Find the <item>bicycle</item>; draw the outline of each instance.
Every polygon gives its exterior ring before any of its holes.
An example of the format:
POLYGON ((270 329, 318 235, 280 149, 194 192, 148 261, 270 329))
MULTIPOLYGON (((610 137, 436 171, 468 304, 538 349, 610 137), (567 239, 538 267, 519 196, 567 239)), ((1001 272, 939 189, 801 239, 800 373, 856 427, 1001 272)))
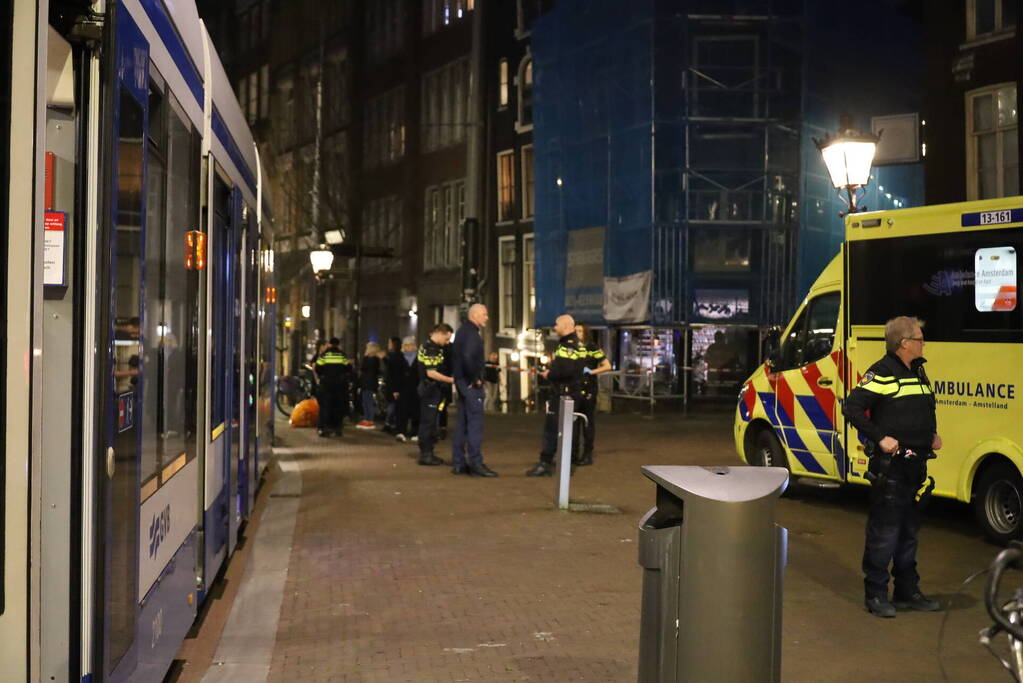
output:
POLYGON ((1017 683, 1023 682, 1023 588, 1015 588, 1010 600, 999 602, 998 593, 1003 573, 1009 568, 1021 569, 1023 557, 1023 543, 1013 540, 1008 548, 1000 552, 990 566, 990 572, 984 596, 986 608, 995 623, 980 632, 980 641, 999 661, 1017 683), (1011 659, 1007 661, 992 648, 992 640, 1000 633, 1006 633, 1011 659))
POLYGON ((293 410, 300 402, 315 395, 315 376, 309 364, 304 364, 298 374, 278 377, 276 384, 276 397, 275 404, 283 416, 290 417, 293 410))

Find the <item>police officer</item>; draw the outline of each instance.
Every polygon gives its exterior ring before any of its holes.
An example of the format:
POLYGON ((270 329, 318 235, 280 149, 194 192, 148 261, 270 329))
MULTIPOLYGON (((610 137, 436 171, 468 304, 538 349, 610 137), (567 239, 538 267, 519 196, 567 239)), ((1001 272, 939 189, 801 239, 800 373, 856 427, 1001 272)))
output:
POLYGON ((339 347, 340 342, 339 338, 331 338, 326 346, 317 355, 314 371, 318 381, 317 399, 319 408, 318 433, 322 438, 334 434, 341 436, 343 429, 343 420, 347 412, 347 396, 352 370, 350 362, 339 347))
POLYGON ((557 318, 554 331, 559 335, 560 339, 549 368, 541 375, 551 383, 551 389, 548 393, 543 438, 543 445, 539 460, 535 465, 526 472, 526 476, 552 476, 555 468, 553 461, 557 446, 559 397, 568 396, 574 399, 577 406, 582 396, 581 386, 585 368, 585 355, 575 331, 575 320, 569 315, 565 314, 557 318))
POLYGON ((452 473, 488 477, 499 476, 484 463, 482 452, 482 439, 484 412, 483 372, 485 363, 483 342, 480 332, 488 321, 488 312, 484 304, 474 304, 469 308, 466 322, 461 326, 452 346, 453 377, 459 397, 459 408, 455 431, 452 440, 452 473))
MULTIPOLYGON (((888 321, 885 327, 886 355, 872 366, 844 402, 843 414, 859 432, 870 460, 867 477, 871 484, 871 494, 862 567, 865 574, 865 607, 873 616, 894 618, 897 608, 930 611, 940 610, 939 602, 926 598, 920 589, 916 561, 917 539, 920 523, 917 495, 927 479, 926 462, 942 444, 936 430, 935 399, 924 370, 922 321, 913 317, 901 316, 888 321), (888 600, 889 563, 894 580, 893 601, 888 600)), ((933 488, 933 478, 920 497, 925 500, 933 488)))
POLYGON ((593 465, 593 452, 595 436, 595 418, 598 390, 597 376, 611 370, 610 363, 600 346, 593 340, 588 326, 584 324, 575 324, 575 332, 582 348, 584 369, 584 375, 581 385, 581 398, 576 410, 587 416, 582 426, 583 445, 582 453, 573 463, 579 466, 593 465))
POLYGON ((444 402, 442 387, 453 383, 453 378, 441 371, 444 363, 443 348, 449 344, 453 331, 452 327, 445 323, 440 323, 432 329, 429 339, 419 347, 418 356, 420 381, 418 390, 420 398, 420 417, 418 442, 420 453, 418 464, 425 466, 435 466, 444 464, 443 460, 435 456, 433 451, 437 436, 438 420, 438 412, 444 402))

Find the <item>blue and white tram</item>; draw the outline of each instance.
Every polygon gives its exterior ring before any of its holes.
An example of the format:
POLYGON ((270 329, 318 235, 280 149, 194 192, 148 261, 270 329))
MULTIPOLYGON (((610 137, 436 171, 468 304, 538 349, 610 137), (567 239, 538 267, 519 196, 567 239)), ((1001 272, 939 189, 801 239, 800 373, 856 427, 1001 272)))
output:
POLYGON ((4 662, 3 680, 161 681, 238 539, 240 526, 251 512, 258 480, 269 459, 272 425, 274 287, 271 209, 257 150, 221 63, 191 0, 14 0, 9 10, 0 10, 0 104, 0 210, 8 215, 0 242, 0 313, 4 328, 0 338, 0 424, 0 661, 4 662))

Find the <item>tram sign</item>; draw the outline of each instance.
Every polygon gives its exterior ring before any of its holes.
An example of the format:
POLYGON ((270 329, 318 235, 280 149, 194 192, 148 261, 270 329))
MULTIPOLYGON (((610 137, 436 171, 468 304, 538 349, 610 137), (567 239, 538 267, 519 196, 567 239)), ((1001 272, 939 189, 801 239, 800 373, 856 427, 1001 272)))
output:
POLYGON ((128 392, 118 396, 118 406, 117 410, 118 424, 118 432, 123 432, 130 429, 134 426, 134 392, 128 392))
POLYGON ((55 211, 46 211, 44 215, 44 263, 43 284, 50 286, 66 286, 65 254, 67 213, 55 211))

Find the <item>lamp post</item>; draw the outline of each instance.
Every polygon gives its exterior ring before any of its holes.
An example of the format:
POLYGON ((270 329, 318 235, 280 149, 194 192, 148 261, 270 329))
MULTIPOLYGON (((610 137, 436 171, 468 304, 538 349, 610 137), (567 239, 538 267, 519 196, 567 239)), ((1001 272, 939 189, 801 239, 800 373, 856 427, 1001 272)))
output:
POLYGON ((844 115, 840 118, 839 129, 835 135, 826 134, 823 139, 813 139, 823 158, 835 189, 839 190, 839 195, 848 206, 848 211, 840 213, 840 216, 866 210, 866 206, 858 206, 857 190, 861 190, 869 183, 871 167, 880 135, 859 131, 852 127, 851 117, 844 115), (842 195, 842 189, 847 194, 842 195))

